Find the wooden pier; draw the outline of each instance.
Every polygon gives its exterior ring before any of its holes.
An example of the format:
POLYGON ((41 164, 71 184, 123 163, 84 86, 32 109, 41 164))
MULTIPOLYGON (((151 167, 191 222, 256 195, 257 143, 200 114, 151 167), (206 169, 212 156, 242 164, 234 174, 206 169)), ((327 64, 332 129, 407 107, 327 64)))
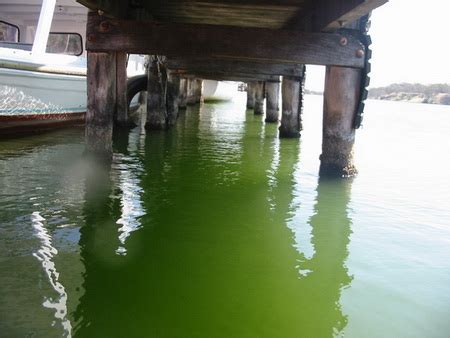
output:
POLYGON ((88 105, 86 129, 87 150, 105 156, 111 153, 113 120, 116 115, 117 125, 127 125, 125 99, 124 54, 133 53, 149 55, 147 88, 148 94, 146 127, 150 129, 168 129, 175 123, 179 109, 200 101, 202 84, 200 79, 233 80, 247 82, 247 108, 254 109, 255 114, 264 114, 264 100, 268 101, 265 122, 278 122, 281 114, 280 137, 299 137, 302 127, 301 118, 304 91, 305 65, 311 64, 327 66, 324 97, 323 142, 321 160, 321 175, 351 176, 356 173, 352 160, 355 130, 360 126, 369 82, 370 60, 370 38, 367 34, 368 18, 372 10, 384 4, 388 0, 251 0, 244 3, 234 0, 210 0, 198 1, 176 0, 165 1, 147 0, 77 0, 90 9, 87 26, 88 76, 88 105), (282 102, 278 102, 280 86, 282 102))

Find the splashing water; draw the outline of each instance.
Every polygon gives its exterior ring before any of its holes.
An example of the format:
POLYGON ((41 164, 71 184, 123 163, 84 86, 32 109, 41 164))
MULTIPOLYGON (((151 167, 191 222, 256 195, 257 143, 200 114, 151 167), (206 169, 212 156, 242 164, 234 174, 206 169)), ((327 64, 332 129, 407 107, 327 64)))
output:
POLYGON ((53 104, 46 103, 41 100, 37 98, 27 94, 17 88, 9 86, 4 85, 0 85, 0 115, 25 115, 30 114, 31 111, 34 114, 42 114, 59 112, 64 110, 63 107, 53 104))

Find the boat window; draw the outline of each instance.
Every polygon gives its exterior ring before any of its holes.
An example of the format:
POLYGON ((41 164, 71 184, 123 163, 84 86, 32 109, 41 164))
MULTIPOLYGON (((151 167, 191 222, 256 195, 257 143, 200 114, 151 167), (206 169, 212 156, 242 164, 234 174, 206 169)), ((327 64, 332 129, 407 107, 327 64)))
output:
POLYGON ((18 26, 9 23, 4 21, 0 21, 0 41, 3 42, 11 42, 15 43, 19 42, 20 38, 20 31, 18 26))
POLYGON ((51 32, 48 39, 46 52, 49 53, 72 55, 78 56, 82 54, 83 50, 82 43, 82 38, 80 34, 76 33, 69 33, 51 32))

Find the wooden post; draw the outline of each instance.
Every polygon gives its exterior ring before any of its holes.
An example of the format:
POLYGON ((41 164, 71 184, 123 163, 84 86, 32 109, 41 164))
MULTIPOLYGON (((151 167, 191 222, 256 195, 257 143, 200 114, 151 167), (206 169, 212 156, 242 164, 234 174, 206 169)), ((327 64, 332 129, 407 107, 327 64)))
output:
POLYGON ((85 132, 86 144, 86 153, 96 155, 108 160, 112 159, 112 141, 113 117, 116 110, 116 52, 104 52, 100 53, 87 51, 87 106, 85 132))
POLYGON ((202 100, 202 96, 203 80, 199 79, 195 79, 194 82, 195 84, 194 89, 195 103, 200 103, 202 100))
POLYGON ((195 87, 195 83, 194 79, 190 78, 188 78, 187 81, 187 97, 186 101, 187 105, 194 105, 195 103, 195 97, 194 93, 195 87))
POLYGON ((187 82, 188 80, 184 78, 180 79, 180 87, 179 102, 178 107, 179 105, 179 109, 186 109, 187 105, 186 103, 187 97, 187 82))
POLYGON ((167 110, 167 126, 171 126, 175 125, 178 115, 178 110, 180 87, 180 76, 169 71, 167 73, 167 94, 166 98, 167 110))
POLYGON ((259 81, 255 82, 255 95, 254 110, 254 114, 257 115, 262 115, 264 112, 264 82, 262 81, 259 81))
POLYGON ((129 127, 134 125, 129 119, 128 113, 127 90, 127 53, 123 52, 117 52, 116 59, 116 74, 117 108, 115 118, 116 125, 123 127, 129 127))
POLYGON ((147 116, 146 129, 154 129, 161 130, 166 128, 167 117, 166 104, 167 80, 167 73, 164 65, 160 62, 156 56, 151 56, 149 61, 147 93, 147 116))
POLYGON ((355 130, 353 127, 354 118, 357 110, 360 91, 361 71, 357 69, 340 67, 327 67, 326 71, 324 97, 323 122, 323 134, 320 175, 347 177, 355 175, 357 171, 353 163, 353 148, 355 136, 355 130))
POLYGON ((247 103, 246 105, 247 109, 254 109, 255 97, 255 86, 254 82, 248 82, 247 85, 247 103))
POLYGON ((279 128, 279 135, 283 138, 290 138, 299 137, 302 127, 301 122, 302 102, 303 90, 302 81, 299 81, 298 78, 283 77, 282 82, 282 113, 281 124, 279 128))
POLYGON ((266 117, 265 122, 278 122, 279 116, 279 95, 280 83, 278 82, 266 82, 266 91, 267 95, 266 106, 266 117))

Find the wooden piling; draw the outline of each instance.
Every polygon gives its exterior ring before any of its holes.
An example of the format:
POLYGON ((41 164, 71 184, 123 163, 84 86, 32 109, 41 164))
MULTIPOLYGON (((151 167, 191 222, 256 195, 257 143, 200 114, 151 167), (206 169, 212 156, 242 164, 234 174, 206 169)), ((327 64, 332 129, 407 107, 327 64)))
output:
POLYGON ((247 103, 246 105, 247 109, 254 109, 255 95, 255 87, 254 82, 248 82, 247 85, 247 103))
POLYGON ((87 106, 85 130, 86 148, 86 153, 91 155, 98 156, 107 160, 112 159, 112 141, 113 117, 116 110, 116 52, 92 52, 88 51, 87 56, 87 106))
POLYGON ((180 83, 180 79, 179 75, 169 71, 167 73, 167 93, 166 97, 167 113, 167 126, 169 127, 175 125, 178 115, 179 103, 180 83))
POLYGON ((181 78, 180 81, 180 86, 179 101, 178 105, 179 109, 186 109, 187 107, 186 101, 187 99, 187 79, 183 78, 181 78))
POLYGON ((202 96, 203 80, 199 79, 195 79, 194 82, 194 99, 196 104, 201 102, 202 100, 202 96))
POLYGON ((279 135, 283 138, 295 138, 300 136, 300 132, 302 128, 301 121, 302 103, 303 89, 302 82, 297 78, 283 77, 282 82, 282 113, 281 124, 279 128, 279 135))
POLYGON ((117 52, 116 57, 116 78, 117 104, 115 118, 115 122, 117 126, 122 127, 129 127, 134 125, 129 119, 128 111, 127 88, 127 61, 128 55, 124 52, 117 52))
POLYGON ((353 148, 355 137, 355 130, 353 125, 353 121, 357 110, 360 91, 361 71, 357 69, 340 67, 327 67, 325 81, 323 120, 323 134, 320 175, 325 176, 336 176, 345 177, 354 176, 357 172, 353 162, 353 148))
POLYGON ((152 129, 161 130, 166 128, 167 118, 166 102, 167 84, 167 73, 164 65, 160 62, 156 56, 151 56, 149 61, 148 68, 147 102, 147 114, 146 129, 152 129))
POLYGON ((187 96, 186 101, 187 105, 194 105, 195 103, 195 93, 194 95, 195 89, 195 80, 192 78, 188 78, 187 81, 187 96))
POLYGON ((265 122, 278 122, 279 116, 279 96, 280 82, 266 82, 266 92, 267 96, 266 103, 266 115, 265 122))
POLYGON ((262 81, 256 81, 254 87, 255 92, 254 113, 256 115, 262 115, 264 112, 264 82, 262 81))

